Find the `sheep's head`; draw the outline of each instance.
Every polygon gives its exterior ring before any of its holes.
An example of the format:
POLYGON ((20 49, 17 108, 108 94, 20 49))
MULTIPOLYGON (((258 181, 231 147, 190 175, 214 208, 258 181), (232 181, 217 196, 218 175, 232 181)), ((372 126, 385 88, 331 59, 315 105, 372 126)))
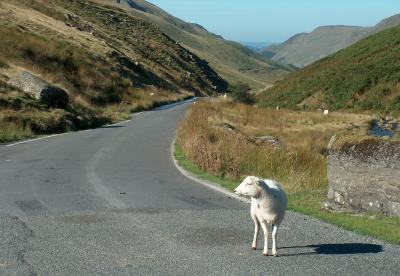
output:
POLYGON ((254 197, 256 197, 258 196, 260 192, 260 188, 259 183, 260 183, 260 179, 254 176, 249 176, 244 179, 244 181, 235 189, 235 193, 238 195, 254 197))

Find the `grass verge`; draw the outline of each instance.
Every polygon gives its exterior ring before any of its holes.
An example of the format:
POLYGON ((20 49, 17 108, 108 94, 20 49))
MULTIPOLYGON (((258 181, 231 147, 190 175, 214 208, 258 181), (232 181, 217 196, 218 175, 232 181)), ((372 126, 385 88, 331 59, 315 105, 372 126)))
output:
MULTIPOLYGON (((326 189, 322 189, 305 192, 289 194, 289 210, 305 214, 335 225, 347 230, 353 231, 359 234, 370 236, 381 240, 400 245, 400 218, 388 218, 374 215, 366 216, 356 216, 351 214, 331 212, 321 209, 321 203, 326 197, 326 189)), ((195 175, 199 178, 204 180, 211 181, 219 185, 232 191, 239 184, 231 180, 225 179, 211 175, 200 168, 189 159, 179 145, 174 144, 174 157, 177 161, 179 166, 195 175)))

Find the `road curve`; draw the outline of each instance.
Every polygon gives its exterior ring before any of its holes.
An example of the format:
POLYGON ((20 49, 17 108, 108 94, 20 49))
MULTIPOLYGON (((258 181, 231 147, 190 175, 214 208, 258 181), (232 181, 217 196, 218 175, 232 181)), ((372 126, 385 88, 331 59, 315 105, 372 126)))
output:
POLYGON ((250 250, 253 227, 247 205, 185 178, 176 169, 171 159, 170 146, 178 121, 182 118, 189 103, 133 115, 132 120, 120 124, 91 130, 72 133, 23 143, 0 146, 0 275, 7 275, 186 275, 190 274, 213 275, 339 275, 398 275, 400 270, 400 248, 342 230, 309 217, 289 212, 279 233, 280 258, 262 257, 261 243, 257 251, 250 250))

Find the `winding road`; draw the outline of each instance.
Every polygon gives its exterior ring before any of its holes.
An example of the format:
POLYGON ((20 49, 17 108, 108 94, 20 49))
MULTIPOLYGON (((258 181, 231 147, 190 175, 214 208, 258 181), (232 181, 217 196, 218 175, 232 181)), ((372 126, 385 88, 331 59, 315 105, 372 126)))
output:
POLYGON ((186 178, 176 169, 171 159, 170 147, 178 121, 183 118, 189 102, 133 115, 131 120, 115 125, 20 143, 0 146, 0 275, 233 275, 400 275, 400 248, 349 232, 300 214, 289 212, 280 230, 278 247, 282 256, 278 258, 262 256, 261 244, 256 252, 250 249, 253 231, 253 225, 247 205, 186 178))

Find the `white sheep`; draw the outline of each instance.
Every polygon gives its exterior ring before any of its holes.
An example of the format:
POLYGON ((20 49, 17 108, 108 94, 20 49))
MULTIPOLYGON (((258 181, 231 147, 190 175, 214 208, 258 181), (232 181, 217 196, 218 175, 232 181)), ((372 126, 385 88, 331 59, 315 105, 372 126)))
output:
POLYGON ((272 224, 272 239, 273 243, 272 248, 272 253, 274 256, 278 256, 276 241, 277 230, 284 218, 285 212, 287 208, 287 197, 281 185, 275 181, 266 179, 265 181, 254 176, 247 176, 244 180, 235 190, 236 195, 251 196, 251 216, 255 224, 255 231, 251 249, 256 250, 260 223, 264 233, 264 248, 263 252, 264 256, 268 256, 268 231, 267 224, 272 224))
POLYGON ((324 114, 325 116, 329 115, 329 110, 324 110, 324 114))

